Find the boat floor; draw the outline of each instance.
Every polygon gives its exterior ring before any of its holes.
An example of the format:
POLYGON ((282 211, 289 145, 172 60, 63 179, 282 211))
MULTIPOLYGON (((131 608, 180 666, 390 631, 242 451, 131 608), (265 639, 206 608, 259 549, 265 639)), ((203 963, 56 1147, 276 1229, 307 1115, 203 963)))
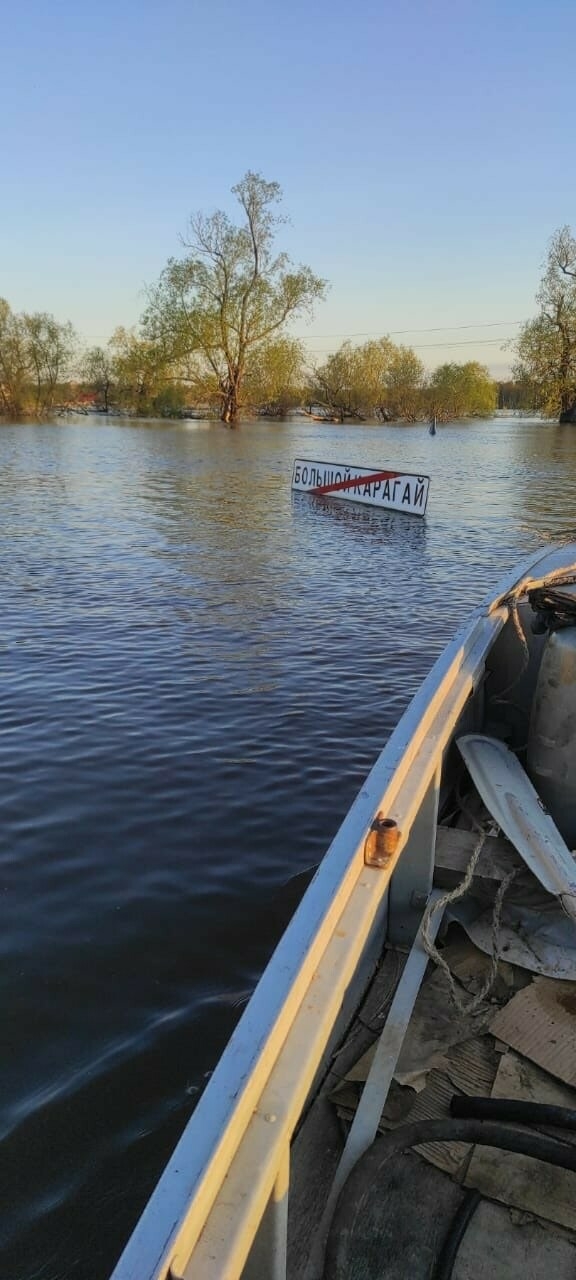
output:
MULTIPOLYGON (((365 1188, 360 1188, 356 1167, 354 1195, 362 1202, 338 1238, 339 1200, 325 1280, 423 1279, 433 1277, 456 1210, 471 1187, 482 1197, 465 1232, 452 1272, 454 1280, 518 1280, 549 1280, 552 1268, 556 1280, 576 1276, 576 1173, 509 1152, 452 1142, 432 1144, 394 1158, 375 1179, 373 1166, 365 1188)), ((378 1128, 384 1133, 408 1121, 447 1117, 453 1094, 527 1100, 576 1109, 576 983, 508 962, 501 964, 495 987, 474 1015, 461 1017, 451 1002, 447 978, 430 963, 420 992, 378 1128)), ((356 1018, 336 1055, 293 1143, 289 1227, 288 1278, 304 1277, 326 1200, 370 1066, 372 1056, 405 963, 405 954, 387 947, 356 1018)), ((463 998, 476 994, 491 962, 457 922, 449 924, 442 947, 463 998)), ((494 882, 517 855, 503 840, 494 840, 474 880, 473 891, 488 902, 494 897, 494 882)), ((434 879, 443 887, 452 885, 469 855, 470 832, 445 836, 434 879)), ((576 1143, 576 1133, 561 1132, 562 1141, 576 1143)), ((539 1130, 558 1138, 558 1129, 539 1130)))

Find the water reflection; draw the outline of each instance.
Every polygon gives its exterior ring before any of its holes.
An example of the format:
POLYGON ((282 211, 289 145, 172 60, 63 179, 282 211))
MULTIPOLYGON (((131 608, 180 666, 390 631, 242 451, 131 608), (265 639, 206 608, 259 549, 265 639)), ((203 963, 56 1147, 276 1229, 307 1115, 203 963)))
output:
POLYGON ((422 554, 426 544, 426 517, 411 516, 341 500, 327 500, 300 492, 292 492, 292 510, 298 519, 321 527, 327 522, 333 530, 341 529, 353 537, 379 545, 384 545, 397 552, 422 554))

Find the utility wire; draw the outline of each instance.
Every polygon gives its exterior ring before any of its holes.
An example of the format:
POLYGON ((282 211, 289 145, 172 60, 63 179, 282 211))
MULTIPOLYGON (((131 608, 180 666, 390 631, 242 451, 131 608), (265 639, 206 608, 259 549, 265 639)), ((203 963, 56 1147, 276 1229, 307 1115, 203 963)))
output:
MULTIPOLYGON (((524 319, 508 321, 468 323, 464 324, 436 326, 431 327, 393 330, 386 330, 386 334, 398 335, 414 333, 422 333, 445 332, 478 328, 488 328, 510 326, 516 326, 526 323, 524 319)), ((382 330, 376 331, 361 331, 349 333, 335 333, 315 334, 319 338, 335 338, 339 337, 348 338, 359 337, 382 336, 382 330)), ((296 334, 291 336, 303 338, 307 336, 303 334, 296 334)))
MULTIPOLYGON (((516 326, 526 323, 524 319, 507 321, 467 323, 463 324, 437 326, 421 328, 386 330, 386 336, 391 335, 396 336, 410 334, 459 331, 463 330, 512 326, 516 326)), ((291 336, 305 340, 318 339, 369 337, 383 337, 382 329, 370 331, 358 331, 350 333, 341 332, 318 334, 292 334, 291 336)), ((107 335, 101 334, 84 334, 86 339, 102 341, 107 340, 107 335)), ((442 345, 457 345, 455 344, 438 344, 442 345)))
MULTIPOLYGON (((435 348, 447 348, 451 349, 468 345, 478 346, 483 345, 494 345, 502 347, 502 343, 507 339, 497 338, 499 339, 458 340, 454 342, 447 342, 416 344, 412 344, 412 350, 419 350, 435 348)), ((333 354, 333 348, 319 349, 314 349, 310 347, 310 354, 313 355, 333 354)))

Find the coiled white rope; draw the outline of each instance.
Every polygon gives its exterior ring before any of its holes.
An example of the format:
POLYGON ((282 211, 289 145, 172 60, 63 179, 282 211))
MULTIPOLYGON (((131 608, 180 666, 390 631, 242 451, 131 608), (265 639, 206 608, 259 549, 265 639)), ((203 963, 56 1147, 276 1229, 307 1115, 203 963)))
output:
POLYGON ((475 1013, 491 991, 496 979, 501 956, 500 935, 500 925, 504 898, 507 890, 516 873, 513 869, 500 883, 495 898, 492 922, 492 952, 490 969, 477 994, 468 1002, 462 999, 447 961, 437 947, 431 936, 430 926, 433 916, 439 911, 444 911, 447 906, 461 899, 470 888, 476 867, 486 840, 487 832, 481 829, 462 881, 455 888, 428 904, 425 910, 421 926, 421 938, 424 949, 429 957, 445 975, 448 982, 451 999, 460 1016, 465 1017, 475 1013))

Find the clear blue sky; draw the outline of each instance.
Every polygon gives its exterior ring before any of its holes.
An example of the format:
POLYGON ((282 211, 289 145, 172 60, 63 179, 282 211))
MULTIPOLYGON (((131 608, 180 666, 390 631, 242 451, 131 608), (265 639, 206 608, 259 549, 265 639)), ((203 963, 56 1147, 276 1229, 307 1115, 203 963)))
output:
POLYGON ((15 309, 46 309, 75 324, 88 341, 103 341, 118 324, 135 324, 143 307, 143 290, 175 251, 191 210, 233 206, 230 188, 249 167, 282 184, 291 224, 284 233, 288 250, 332 282, 329 297, 311 326, 297 326, 318 353, 335 347, 346 335, 411 330, 398 340, 414 344, 429 366, 446 359, 481 358, 498 372, 509 360, 494 341, 515 332, 514 326, 416 334, 415 329, 516 320, 530 316, 548 238, 558 225, 576 222, 574 51, 576 44, 576 6, 572 0, 410 0, 402 9, 386 0, 294 0, 281 4, 268 0, 105 0, 87 5, 74 0, 23 0, 3 25, 0 91, 2 100, 0 290, 15 309), (467 342, 452 349, 427 343, 467 342))

